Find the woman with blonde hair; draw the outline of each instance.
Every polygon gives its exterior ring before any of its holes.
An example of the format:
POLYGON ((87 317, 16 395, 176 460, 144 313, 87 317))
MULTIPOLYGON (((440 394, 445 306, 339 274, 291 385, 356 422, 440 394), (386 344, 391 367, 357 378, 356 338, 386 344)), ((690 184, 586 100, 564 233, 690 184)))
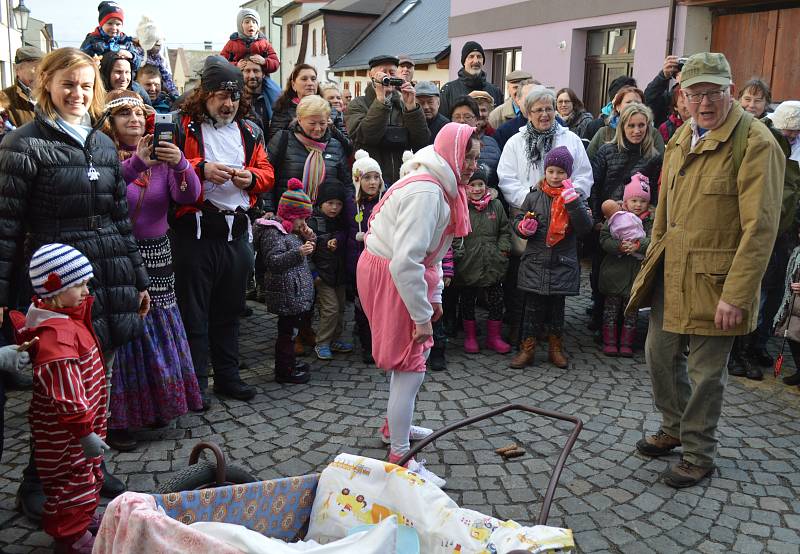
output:
MULTIPOLYGON (((613 139, 602 145, 591 159, 594 183, 590 203, 594 218, 595 228, 598 234, 603 221, 601 205, 607 200, 622 201, 625 187, 635 173, 640 173, 645 176, 652 185, 651 202, 656 204, 658 196, 658 183, 662 162, 662 153, 658 150, 656 136, 663 146, 662 138, 652 125, 653 115, 651 110, 643 104, 635 102, 627 105, 620 114, 613 139)), ((604 301, 599 289, 599 279, 600 265, 605 255, 601 249, 596 249, 592 261, 592 272, 590 280, 592 286, 594 303, 591 327, 599 329, 601 325, 604 301)))
POLYGON ((126 181, 129 211, 134 234, 151 281, 152 308, 144 320, 144 334, 121 347, 117 354, 117 366, 113 376, 111 405, 107 443, 121 452, 132 450, 137 446, 130 429, 161 426, 191 410, 200 411, 203 405, 185 330, 175 298, 175 281, 168 230, 167 215, 172 204, 194 204, 202 190, 200 180, 179 148, 171 142, 160 142, 154 149, 152 129, 147 120, 154 112, 131 90, 112 90, 106 97, 108 133, 117 144, 123 177, 126 181))
MULTIPOLYGON (((100 129, 103 123, 105 92, 96 64, 92 58, 75 48, 62 48, 47 54, 40 62, 34 96, 37 101, 35 119, 9 134, 0 145, 0 307, 17 307, 31 298, 31 292, 18 276, 27 273, 32 253, 44 244, 57 242, 69 245, 83 253, 91 262, 94 276, 88 284, 95 299, 92 311, 93 326, 103 353, 109 382, 115 354, 118 348, 141 334, 143 318, 149 310, 148 275, 132 232, 125 187, 115 144, 100 129), (24 251, 17 250, 24 243, 24 251)), ((35 482, 35 469, 28 467, 20 489, 22 508, 32 517, 42 510, 35 482)), ((112 497, 125 491, 124 484, 106 473, 101 494, 112 497)), ((44 525, 52 514, 45 512, 42 517, 44 525)), ((70 541, 69 536, 58 536, 56 541, 70 541)))
MULTIPOLYGON (((616 131, 622 113, 626 107, 633 103, 644 104, 644 93, 639 89, 633 86, 623 86, 615 95, 612 101, 612 112, 610 117, 606 121, 606 125, 602 127, 591 136, 585 137, 591 139, 587 149, 587 153, 590 159, 596 155, 598 150, 603 144, 614 140, 616 131)), ((663 139, 657 129, 653 125, 650 132, 652 136, 654 144, 662 156, 665 148, 663 139)), ((591 132, 588 128, 586 132, 591 132)))

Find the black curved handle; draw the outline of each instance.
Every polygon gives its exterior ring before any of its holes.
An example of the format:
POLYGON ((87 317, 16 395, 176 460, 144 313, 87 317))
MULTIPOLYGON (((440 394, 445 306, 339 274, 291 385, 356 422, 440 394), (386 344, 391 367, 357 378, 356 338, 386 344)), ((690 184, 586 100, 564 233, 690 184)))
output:
POLYGON ((510 404, 492 410, 476 416, 470 417, 442 428, 420 441, 405 455, 396 464, 403 466, 416 454, 426 446, 442 436, 460 428, 501 414, 510 411, 523 411, 550 418, 574 423, 574 427, 563 448, 551 475, 537 523, 541 525, 546 525, 550 509, 557 486, 566 461, 583 427, 583 423, 579 418, 558 412, 551 411, 519 404, 510 404))
POLYGON ((207 442, 200 442, 194 446, 189 458, 189 466, 193 465, 197 463, 201 452, 206 449, 212 451, 216 461, 216 473, 215 477, 216 481, 216 486, 221 487, 227 485, 226 476, 226 464, 223 452, 216 444, 207 442))

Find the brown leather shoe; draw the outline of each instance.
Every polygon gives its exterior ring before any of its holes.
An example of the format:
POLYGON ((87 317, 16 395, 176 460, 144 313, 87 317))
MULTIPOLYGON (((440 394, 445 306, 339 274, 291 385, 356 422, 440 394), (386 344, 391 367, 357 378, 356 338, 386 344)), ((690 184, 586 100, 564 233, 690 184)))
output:
POLYGON ((666 485, 676 488, 684 488, 696 485, 713 471, 714 466, 707 467, 703 467, 695 465, 683 459, 679 463, 672 466, 662 474, 662 479, 666 485))
POLYGON ((636 446, 637 451, 647 456, 656 457, 670 453, 675 448, 682 445, 680 439, 668 435, 660 429, 656 434, 647 436, 637 441, 636 446))
POLYGON ((533 364, 535 357, 536 339, 533 337, 526 337, 521 343, 519 352, 511 361, 509 365, 510 368, 521 369, 533 364))
POLYGON ((559 368, 568 368, 568 359, 563 353, 562 338, 551 334, 548 338, 549 349, 548 347, 548 357, 549 361, 559 368))

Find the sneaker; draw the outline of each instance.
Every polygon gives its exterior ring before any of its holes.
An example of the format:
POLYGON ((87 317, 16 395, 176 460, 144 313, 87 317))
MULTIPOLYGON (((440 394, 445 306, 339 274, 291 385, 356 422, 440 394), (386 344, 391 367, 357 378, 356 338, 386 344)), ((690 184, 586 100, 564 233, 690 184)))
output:
MULTIPOLYGON (((410 429, 409 438, 410 441, 416 441, 424 439, 433 433, 433 430, 428 428, 412 425, 410 429)), ((385 420, 381 430, 381 437, 384 444, 389 444, 391 443, 389 430, 387 421, 385 420)))
POLYGON ((636 448, 638 452, 647 456, 656 457, 670 453, 675 448, 682 445, 680 439, 668 435, 663 430, 659 429, 657 433, 653 435, 647 436, 637 441, 636 448))
POLYGON ((337 340, 332 342, 330 346, 330 350, 334 352, 343 353, 349 353, 353 351, 353 344, 346 342, 337 340))
POLYGON ((426 460, 417 461, 412 458, 406 466, 408 470, 417 474, 422 478, 440 488, 444 488, 446 484, 446 480, 440 477, 425 467, 426 460))
POLYGON ((319 344, 314 347, 314 349, 319 360, 333 360, 333 354, 329 345, 323 344, 321 345, 319 344))
POLYGON ((662 478, 665 484, 675 488, 684 488, 696 485, 713 471, 714 466, 706 467, 697 466, 683 459, 679 463, 674 465, 669 468, 662 474, 662 478))

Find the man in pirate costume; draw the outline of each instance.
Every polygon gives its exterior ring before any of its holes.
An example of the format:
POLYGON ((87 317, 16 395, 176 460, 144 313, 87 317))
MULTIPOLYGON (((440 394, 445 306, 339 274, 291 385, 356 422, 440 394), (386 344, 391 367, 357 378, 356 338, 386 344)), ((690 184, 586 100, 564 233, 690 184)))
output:
POLYGON ((249 400, 255 395, 255 389, 241 380, 239 373, 239 318, 244 308, 247 279, 252 263, 252 252, 249 246, 251 231, 247 210, 256 203, 259 194, 272 190, 275 174, 267 158, 262 132, 258 126, 244 117, 249 111, 248 100, 243 96, 244 84, 242 72, 222 58, 211 57, 206 60, 199 86, 186 99, 182 107, 177 142, 202 182, 202 192, 194 205, 178 207, 171 219, 177 299, 186 330, 195 370, 203 397, 204 408, 208 408, 211 398, 207 395, 209 355, 214 369, 214 392, 234 399, 249 400))

